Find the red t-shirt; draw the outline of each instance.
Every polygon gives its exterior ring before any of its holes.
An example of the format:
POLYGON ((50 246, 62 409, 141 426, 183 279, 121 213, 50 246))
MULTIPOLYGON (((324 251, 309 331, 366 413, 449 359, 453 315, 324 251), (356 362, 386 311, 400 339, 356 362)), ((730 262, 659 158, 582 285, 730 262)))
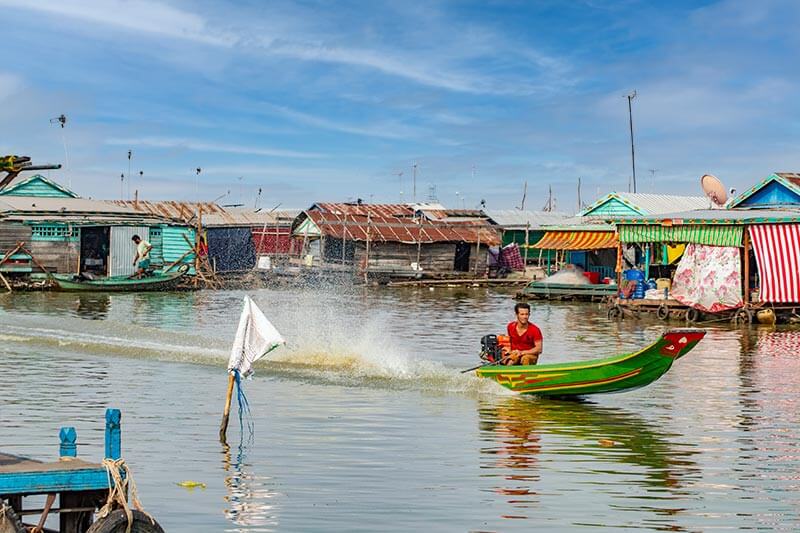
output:
POLYGON ((522 335, 518 335, 516 326, 517 322, 512 320, 507 327, 507 331, 510 341, 511 349, 523 351, 533 349, 537 341, 542 341, 543 339, 540 329, 534 324, 529 322, 526 330, 522 335))

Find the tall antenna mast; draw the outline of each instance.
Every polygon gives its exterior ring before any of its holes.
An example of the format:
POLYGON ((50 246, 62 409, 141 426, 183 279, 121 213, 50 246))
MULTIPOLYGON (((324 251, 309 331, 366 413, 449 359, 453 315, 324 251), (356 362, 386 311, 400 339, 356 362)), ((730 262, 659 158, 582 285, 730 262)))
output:
POLYGON ((578 177, 577 190, 577 212, 579 212, 582 210, 581 189, 581 179, 582 178, 578 177))
POLYGON ((521 199, 521 204, 519 208, 520 210, 524 210, 527 193, 527 179, 524 183, 522 201, 521 199))
POLYGON ((633 191, 635 194, 637 191, 636 183, 635 164, 634 141, 633 127, 632 116, 632 100, 636 98, 637 94, 635 89, 634 91, 626 96, 628 101, 630 134, 631 144, 632 177, 633 191))
POLYGON ((412 167, 413 172, 412 175, 412 202, 416 203, 416 179, 417 167, 417 163, 415 162, 412 167))

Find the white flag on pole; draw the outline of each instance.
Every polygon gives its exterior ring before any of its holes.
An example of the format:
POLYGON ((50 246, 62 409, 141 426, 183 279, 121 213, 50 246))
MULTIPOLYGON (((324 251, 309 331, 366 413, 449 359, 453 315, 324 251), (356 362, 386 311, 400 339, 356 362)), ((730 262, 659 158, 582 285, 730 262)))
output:
POLYGON ((285 340, 277 330, 269 321, 256 304, 246 295, 244 299, 244 305, 228 365, 228 373, 238 369, 240 376, 245 377, 253 373, 252 367, 253 363, 280 345, 285 344, 285 340))

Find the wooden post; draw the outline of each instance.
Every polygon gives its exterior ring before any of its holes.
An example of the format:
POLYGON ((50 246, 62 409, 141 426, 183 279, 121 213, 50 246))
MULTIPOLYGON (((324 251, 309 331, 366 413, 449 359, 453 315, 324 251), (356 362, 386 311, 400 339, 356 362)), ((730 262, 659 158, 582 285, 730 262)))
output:
POLYGON ((477 276, 479 264, 481 238, 481 236, 480 229, 479 231, 478 229, 478 234, 476 250, 475 264, 475 268, 474 271, 476 276, 477 276))
MULTIPOLYGON (((532 244, 527 240, 530 238, 531 224, 529 221, 525 226, 525 268, 528 269, 528 247, 532 244)), ((540 253, 539 258, 541 262, 541 255, 540 253)))
POLYGON ((77 457, 76 432, 75 427, 61 427, 59 434, 60 443, 59 452, 60 457, 77 457))
POLYGON ((366 284, 368 281, 369 262, 370 246, 370 240, 371 218, 371 212, 368 211, 367 216, 366 241, 365 263, 364 268, 364 280, 366 284))
POLYGON ((222 419, 219 432, 219 438, 221 443, 226 443, 226 436, 229 419, 230 410, 235 381, 234 373, 230 373, 229 377, 226 398, 222 419))
POLYGON ((651 245, 648 243, 645 250, 644 267, 645 283, 649 278, 650 259, 651 253, 651 245))
POLYGON ((5 277, 0 272, 0 281, 4 284, 6 288, 9 293, 13 291, 11 286, 5 277))
POLYGON ((744 296, 743 300, 745 304, 750 304, 750 250, 751 246, 748 228, 746 226, 744 229, 744 296))
POLYGON ((346 243, 347 221, 347 214, 345 211, 344 217, 342 237, 342 265, 346 264, 345 263, 346 255, 346 243))
POLYGON ((116 460, 121 458, 121 413, 119 409, 107 409, 105 419, 106 419, 105 436, 105 458, 116 460))

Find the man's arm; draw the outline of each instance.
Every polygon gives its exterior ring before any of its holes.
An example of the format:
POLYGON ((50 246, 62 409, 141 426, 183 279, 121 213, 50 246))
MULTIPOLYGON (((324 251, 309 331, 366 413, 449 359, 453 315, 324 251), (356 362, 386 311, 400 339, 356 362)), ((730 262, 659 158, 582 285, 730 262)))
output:
POLYGON ((543 342, 540 338, 539 340, 535 341, 533 348, 528 350, 520 350, 519 353, 521 355, 541 355, 543 347, 543 342))

